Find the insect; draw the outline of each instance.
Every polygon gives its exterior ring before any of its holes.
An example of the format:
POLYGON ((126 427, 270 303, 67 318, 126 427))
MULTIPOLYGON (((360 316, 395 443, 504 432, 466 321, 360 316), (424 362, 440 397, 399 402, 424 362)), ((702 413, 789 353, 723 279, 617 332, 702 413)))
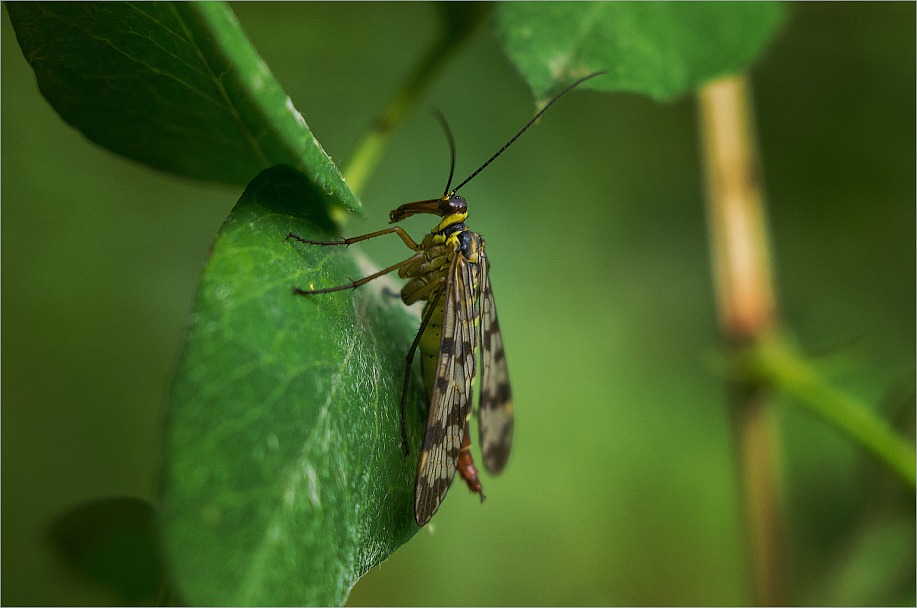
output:
POLYGON ((604 72, 597 72, 573 82, 555 96, 506 144, 456 187, 451 188, 455 164, 455 142, 445 120, 438 114, 449 142, 451 154, 449 179, 441 197, 403 204, 389 214, 393 224, 416 214, 433 214, 443 219, 417 244, 400 225, 355 237, 333 241, 310 240, 290 232, 287 238, 309 245, 343 246, 394 233, 415 253, 407 259, 361 279, 339 286, 320 289, 292 288, 295 295, 311 296, 356 288, 397 269, 399 278, 408 279, 400 294, 405 305, 425 300, 420 327, 409 349, 401 400, 401 431, 405 454, 409 454, 405 416, 406 399, 414 355, 419 348, 425 387, 430 398, 424 439, 417 467, 414 510, 416 523, 421 527, 437 512, 457 470, 468 486, 484 500, 483 490, 471 451, 469 424, 472 411, 472 385, 476 375, 476 356, 479 350, 481 371, 478 416, 479 437, 485 470, 496 475, 504 469, 511 449, 513 429, 513 407, 506 358, 490 281, 483 237, 467 228, 467 202, 456 192, 473 179, 510 146, 561 97, 586 80, 604 72))

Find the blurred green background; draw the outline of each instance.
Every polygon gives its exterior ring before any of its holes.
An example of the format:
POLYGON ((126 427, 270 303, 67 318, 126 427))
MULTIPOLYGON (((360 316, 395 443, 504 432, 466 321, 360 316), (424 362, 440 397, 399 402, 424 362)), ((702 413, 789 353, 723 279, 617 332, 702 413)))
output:
MULTIPOLYGON (((515 393, 518 436, 506 474, 484 481, 489 499, 483 507, 458 486, 430 525, 354 588, 351 604, 735 604, 747 602, 736 479, 723 383, 716 373, 717 331, 708 258, 693 99, 662 106, 636 96, 576 92, 461 193, 469 200, 472 227, 486 236, 515 393)), ((97 148, 60 120, 40 95, 4 11, 2 19, 2 601, 6 604, 92 604, 118 601, 103 588, 68 570, 46 541, 49 522, 76 503, 112 494, 156 499, 161 431, 168 391, 200 271, 212 238, 242 191, 164 176, 97 148)), ((818 366, 837 386, 869 402, 913 437, 915 337, 915 4, 790 4, 788 24, 752 73, 781 304, 787 324, 818 366)), ((782 487, 789 549, 787 565, 796 603, 914 603, 914 500, 891 475, 822 424, 789 404, 780 410, 782 487)), ((429 4, 234 4, 243 26, 332 158, 343 160, 433 39, 437 13, 429 4)), ((351 221, 346 232, 361 234, 387 224, 387 212, 402 202, 439 194, 448 171, 448 149, 428 107, 441 107, 457 136, 459 176, 464 176, 497 149, 534 111, 529 92, 501 53, 488 26, 481 29, 440 76, 395 137, 363 197, 368 217, 351 221)), ((380 263, 403 259, 403 246, 396 239, 363 247, 380 263)), ((430 227, 419 219, 406 226, 418 238, 430 227)))

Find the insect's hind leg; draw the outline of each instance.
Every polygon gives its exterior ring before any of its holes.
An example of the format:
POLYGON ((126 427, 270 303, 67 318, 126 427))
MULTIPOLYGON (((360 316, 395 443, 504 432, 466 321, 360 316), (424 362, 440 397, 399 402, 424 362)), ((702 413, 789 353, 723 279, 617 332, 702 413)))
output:
POLYGON ((423 253, 420 252, 405 260, 361 279, 346 284, 333 287, 313 290, 305 290, 294 286, 291 291, 296 295, 307 296, 346 290, 351 289, 355 289, 375 279, 385 275, 404 266, 414 262, 423 257, 423 253))
POLYGON ((442 294, 440 290, 426 308, 419 328, 406 356, 406 367, 400 404, 401 416, 401 429, 403 445, 406 457, 410 455, 410 450, 407 437, 406 414, 406 404, 407 394, 414 355, 424 332, 433 315, 437 304, 442 294))

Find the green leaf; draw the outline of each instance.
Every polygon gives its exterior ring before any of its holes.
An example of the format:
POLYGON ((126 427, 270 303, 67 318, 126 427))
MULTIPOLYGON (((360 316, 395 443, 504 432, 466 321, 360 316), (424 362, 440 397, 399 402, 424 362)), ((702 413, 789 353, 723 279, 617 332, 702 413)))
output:
POLYGON ((94 501, 75 507, 54 521, 50 529, 51 542, 72 566, 93 578, 113 588, 127 605, 152 602, 161 603, 164 577, 154 530, 154 509, 147 501, 129 497, 114 497, 94 501))
MULTIPOLYGON (((355 210, 360 205, 290 99, 240 28, 235 16, 225 3, 168 2, 134 3, 109 2, 103 3, 12 3, 6 5, 22 51, 35 72, 41 92, 62 118, 95 142, 129 158, 178 175, 244 185, 261 170, 285 163, 301 170, 330 198, 355 210)), ((323 196, 317 202, 326 206, 330 201, 323 196)))
POLYGON ((309 200, 319 195, 312 184, 291 168, 279 167, 264 171, 250 184, 222 228, 203 274, 184 353, 175 380, 166 430, 163 506, 163 530, 169 568, 181 595, 193 604, 264 605, 341 604, 358 578, 417 532, 413 516, 413 485, 424 421, 418 404, 424 403, 417 373, 406 411, 413 456, 406 459, 401 441, 400 402, 405 356, 419 322, 378 279, 359 289, 308 297, 294 296, 291 287, 335 286, 372 271, 342 247, 307 245, 286 239, 287 233, 328 240, 329 218, 310 211, 309 200))
POLYGON ((608 91, 626 91, 649 95, 658 100, 671 99, 689 92, 715 77, 744 71, 762 51, 783 20, 783 9, 779 4, 762 2, 708 2, 704 3, 656 2, 505 2, 498 5, 497 31, 506 52, 538 98, 545 98, 556 85, 598 70, 607 70, 606 76, 588 81, 582 87, 608 91))

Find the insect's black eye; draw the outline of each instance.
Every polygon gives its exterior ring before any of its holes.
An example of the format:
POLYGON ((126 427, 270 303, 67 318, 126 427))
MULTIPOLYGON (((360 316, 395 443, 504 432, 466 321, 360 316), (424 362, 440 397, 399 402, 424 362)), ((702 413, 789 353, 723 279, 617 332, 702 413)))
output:
POLYGON ((440 206, 443 216, 445 216, 457 213, 462 213, 466 211, 467 207, 466 201, 463 197, 456 195, 451 195, 441 201, 440 206))

